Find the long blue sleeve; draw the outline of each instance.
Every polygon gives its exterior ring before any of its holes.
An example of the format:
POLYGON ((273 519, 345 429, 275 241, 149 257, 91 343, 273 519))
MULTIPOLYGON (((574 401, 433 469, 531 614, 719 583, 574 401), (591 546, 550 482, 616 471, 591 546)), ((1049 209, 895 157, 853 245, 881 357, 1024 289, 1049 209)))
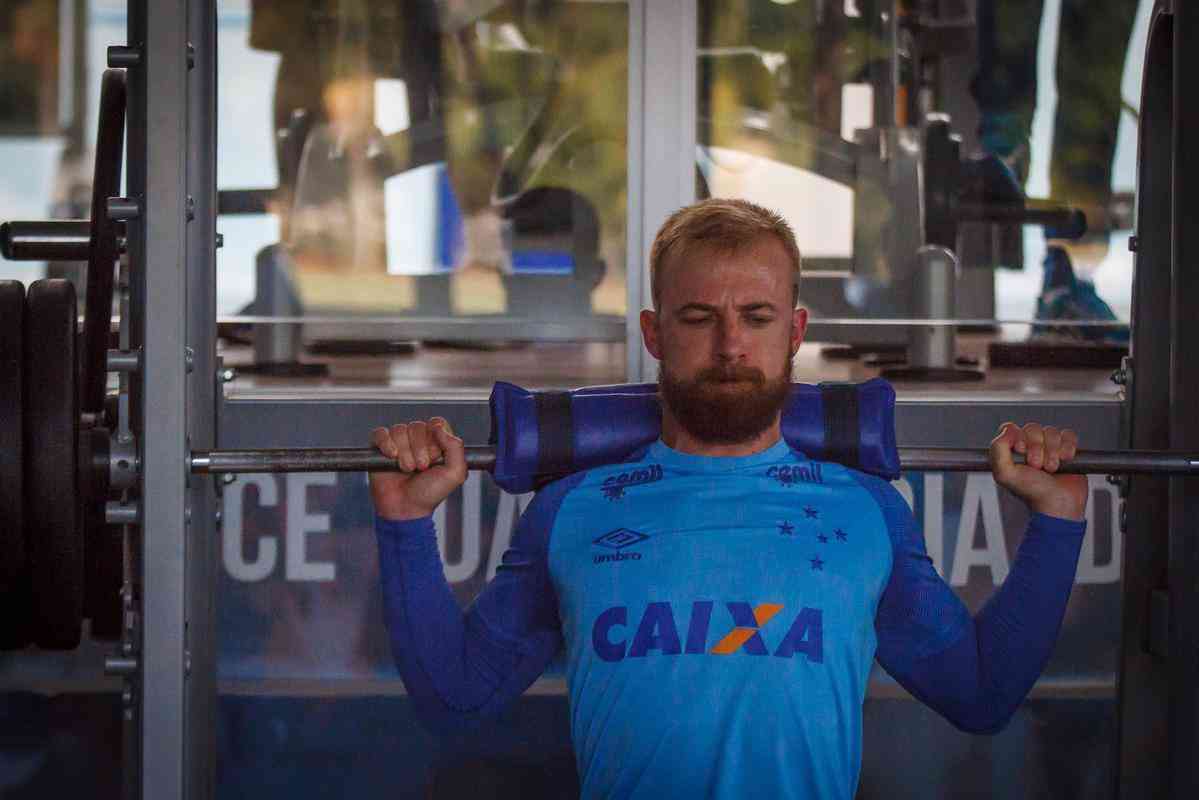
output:
POLYGON ((459 609, 444 575, 431 518, 399 522, 375 518, 385 617, 396 663, 419 717, 432 730, 452 731, 499 712, 540 676, 562 645, 557 603, 546 560, 549 534, 560 502, 570 485, 569 479, 547 487, 533 499, 520 521, 495 577, 465 614, 459 609))
POLYGON ((1056 640, 1074 579, 1086 523, 1033 514, 1008 577, 974 618, 934 569, 910 510, 898 492, 880 479, 862 480, 879 502, 892 538, 894 557, 893 569, 876 614, 877 660, 905 688, 965 732, 993 734, 1004 727, 1044 669, 1056 640))

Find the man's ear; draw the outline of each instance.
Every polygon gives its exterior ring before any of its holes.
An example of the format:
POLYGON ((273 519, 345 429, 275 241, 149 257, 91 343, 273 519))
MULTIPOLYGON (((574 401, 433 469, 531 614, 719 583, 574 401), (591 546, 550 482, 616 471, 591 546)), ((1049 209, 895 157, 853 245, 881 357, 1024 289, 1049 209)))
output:
POLYGON ((808 323, 808 312, 806 308, 801 307, 793 309, 790 339, 790 347, 791 357, 794 358, 805 336, 808 323))
POLYGON ((656 359, 661 360, 661 351, 658 326, 658 315, 653 309, 643 309, 640 313, 639 320, 644 344, 648 352, 656 359))

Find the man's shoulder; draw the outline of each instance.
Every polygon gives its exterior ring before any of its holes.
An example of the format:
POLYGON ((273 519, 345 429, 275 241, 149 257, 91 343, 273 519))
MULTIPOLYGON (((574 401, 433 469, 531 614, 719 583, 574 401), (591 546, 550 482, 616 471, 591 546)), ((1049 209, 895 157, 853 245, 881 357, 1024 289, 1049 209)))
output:
POLYGON ((530 512, 537 508, 539 513, 555 513, 567 496, 580 487, 594 485, 624 485, 630 482, 648 482, 651 477, 661 478, 662 469, 645 463, 645 456, 649 448, 646 446, 635 451, 619 462, 592 467, 551 479, 537 489, 529 507, 530 512))

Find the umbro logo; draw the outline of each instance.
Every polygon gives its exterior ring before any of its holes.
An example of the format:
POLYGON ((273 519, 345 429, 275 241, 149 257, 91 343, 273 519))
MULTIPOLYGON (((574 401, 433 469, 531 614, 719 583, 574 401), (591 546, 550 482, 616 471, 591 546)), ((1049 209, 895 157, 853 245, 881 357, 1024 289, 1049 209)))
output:
POLYGON ((593 555, 593 564, 630 560, 641 560, 641 554, 637 552, 625 552, 625 548, 641 543, 648 539, 648 535, 626 528, 617 528, 593 540, 594 544, 613 552, 593 555))

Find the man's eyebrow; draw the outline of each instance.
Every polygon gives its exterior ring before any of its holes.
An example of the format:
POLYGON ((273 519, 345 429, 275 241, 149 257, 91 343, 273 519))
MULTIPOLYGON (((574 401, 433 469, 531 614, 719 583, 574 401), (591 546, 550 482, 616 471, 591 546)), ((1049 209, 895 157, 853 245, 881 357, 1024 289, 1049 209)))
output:
MULTIPOLYGON (((735 307, 742 313, 760 311, 770 311, 772 312, 777 310, 775 304, 767 301, 756 301, 735 307)), ((692 311, 696 311, 708 313, 714 313, 719 310, 718 306, 696 302, 692 302, 683 305, 677 309, 676 313, 680 314, 692 311)))

